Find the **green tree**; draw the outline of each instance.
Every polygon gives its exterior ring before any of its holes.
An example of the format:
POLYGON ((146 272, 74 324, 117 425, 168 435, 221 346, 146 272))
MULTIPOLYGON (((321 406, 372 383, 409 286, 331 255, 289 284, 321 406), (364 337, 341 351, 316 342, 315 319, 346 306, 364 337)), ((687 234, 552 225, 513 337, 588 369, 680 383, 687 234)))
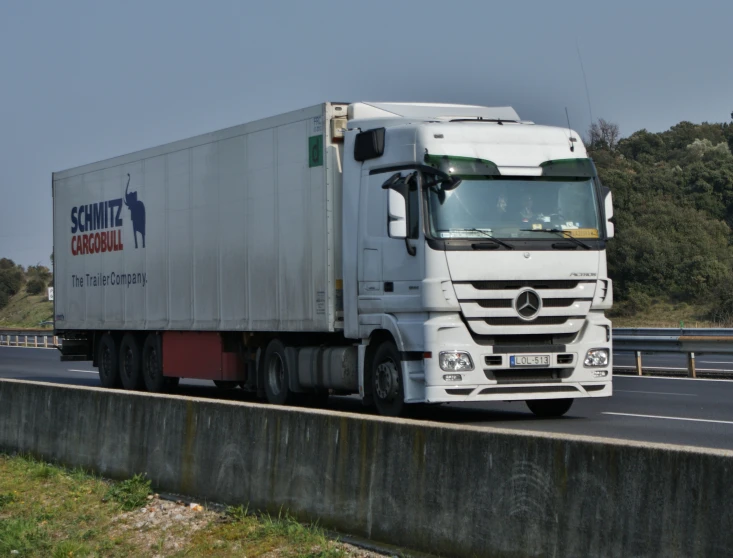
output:
POLYGON ((17 265, 11 260, 3 257, 0 261, 0 308, 4 307, 8 302, 10 297, 14 295, 20 291, 25 280, 25 276, 22 266, 17 265))
POLYGON ((26 276, 27 280, 36 279, 40 280, 44 283, 48 283, 51 277, 51 271, 46 267, 39 264, 35 266, 29 266, 26 270, 26 276))
POLYGON ((733 252, 731 246, 731 227, 733 223, 733 156, 730 149, 733 125, 681 122, 661 134, 641 130, 619 140, 614 151, 599 141, 590 146, 589 152, 596 162, 601 181, 613 191, 617 235, 608 248, 609 271, 615 282, 615 296, 620 303, 614 311, 624 313, 643 313, 655 299, 704 304, 726 297, 733 307, 733 289, 726 289, 733 281, 733 252))
POLYGON ((45 282, 37 278, 32 278, 27 282, 26 287, 26 291, 31 295, 37 295, 43 293, 45 290, 46 286, 45 282))

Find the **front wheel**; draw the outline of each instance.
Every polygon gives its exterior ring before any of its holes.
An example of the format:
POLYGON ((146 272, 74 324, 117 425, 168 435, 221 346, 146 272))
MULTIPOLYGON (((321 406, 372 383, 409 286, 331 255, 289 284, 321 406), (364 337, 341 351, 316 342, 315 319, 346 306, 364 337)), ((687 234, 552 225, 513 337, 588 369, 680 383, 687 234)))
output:
POLYGON ((547 400, 527 400, 526 403, 530 410, 538 417, 560 417, 567 413, 573 404, 574 399, 549 399, 547 400))
POLYGON ((284 344, 278 339, 273 339, 267 346, 264 357, 264 390, 268 402, 273 404, 284 405, 294 404, 296 396, 289 388, 289 380, 291 372, 289 369, 284 344))
POLYGON ((371 376, 373 391, 374 402, 380 415, 394 417, 403 415, 405 411, 404 392, 400 355, 395 344, 390 341, 385 341, 378 346, 373 359, 371 376))

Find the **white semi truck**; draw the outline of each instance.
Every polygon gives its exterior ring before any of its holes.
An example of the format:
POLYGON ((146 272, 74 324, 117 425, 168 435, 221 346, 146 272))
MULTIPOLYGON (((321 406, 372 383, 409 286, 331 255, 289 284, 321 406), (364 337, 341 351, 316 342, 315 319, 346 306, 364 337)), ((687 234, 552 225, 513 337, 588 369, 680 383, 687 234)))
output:
POLYGON ((401 415, 409 404, 524 400, 536 415, 557 416, 566 413, 575 398, 612 395, 611 324, 603 313, 612 305, 612 284, 607 275, 606 244, 613 234, 611 194, 601 184, 577 132, 521 121, 513 108, 405 103, 323 104, 53 174, 55 330, 63 339, 62 360, 92 360, 106 388, 169 390, 182 378, 210 379, 223 388, 241 386, 276 404, 319 403, 331 394, 357 394, 384 415, 401 415))

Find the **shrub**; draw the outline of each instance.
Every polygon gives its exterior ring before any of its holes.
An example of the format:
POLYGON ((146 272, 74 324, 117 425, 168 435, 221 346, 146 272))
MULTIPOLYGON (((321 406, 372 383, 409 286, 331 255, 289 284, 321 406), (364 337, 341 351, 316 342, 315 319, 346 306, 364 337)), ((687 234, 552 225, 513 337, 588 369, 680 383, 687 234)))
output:
POLYGON ((39 279, 35 278, 28 281, 26 288, 27 292, 32 295, 37 295, 43 293, 46 287, 44 282, 39 279))

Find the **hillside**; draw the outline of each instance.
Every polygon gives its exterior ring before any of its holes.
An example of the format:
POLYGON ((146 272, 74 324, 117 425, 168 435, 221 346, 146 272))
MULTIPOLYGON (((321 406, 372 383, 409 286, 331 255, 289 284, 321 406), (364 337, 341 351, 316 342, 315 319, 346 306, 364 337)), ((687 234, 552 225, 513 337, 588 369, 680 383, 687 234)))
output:
POLYGON ((36 295, 29 295, 24 289, 9 298, 8 305, 0 310, 0 328, 38 328, 40 323, 44 321, 51 320, 53 316, 53 302, 46 301, 46 294, 36 295))
POLYGON ((733 184, 733 124, 681 122, 661 134, 640 130, 626 138, 618 139, 617 128, 602 120, 601 125, 592 136, 589 151, 596 163, 602 181, 613 193, 617 236, 608 246, 609 273, 614 282, 614 307, 610 314, 615 324, 652 326, 652 322, 667 322, 670 326, 683 320, 688 327, 698 320, 703 325, 732 326, 733 322, 733 184))

